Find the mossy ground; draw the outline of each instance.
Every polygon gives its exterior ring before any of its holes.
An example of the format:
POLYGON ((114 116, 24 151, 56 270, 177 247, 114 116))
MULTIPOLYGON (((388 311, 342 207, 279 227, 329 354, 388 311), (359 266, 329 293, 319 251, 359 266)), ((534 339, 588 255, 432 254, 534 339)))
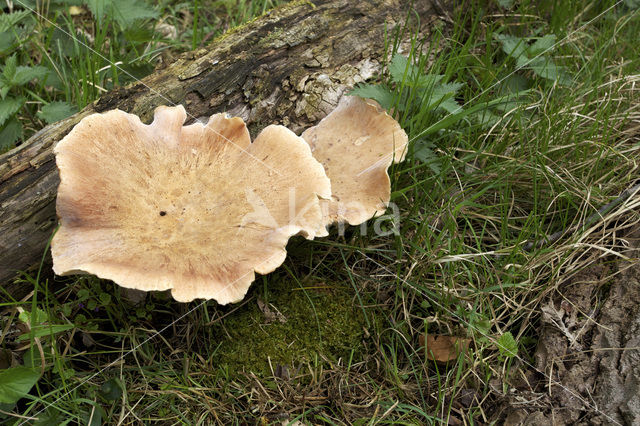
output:
POLYGON ((354 299, 354 290, 339 283, 311 282, 301 284, 292 278, 277 277, 263 282, 259 280, 251 291, 254 295, 248 303, 230 308, 235 312, 214 325, 214 335, 219 336, 219 344, 212 358, 215 364, 227 369, 229 373, 251 372, 261 376, 271 375, 278 366, 294 369, 309 362, 322 362, 335 363, 341 358, 347 360, 357 357, 364 338, 366 324, 363 312, 354 299))

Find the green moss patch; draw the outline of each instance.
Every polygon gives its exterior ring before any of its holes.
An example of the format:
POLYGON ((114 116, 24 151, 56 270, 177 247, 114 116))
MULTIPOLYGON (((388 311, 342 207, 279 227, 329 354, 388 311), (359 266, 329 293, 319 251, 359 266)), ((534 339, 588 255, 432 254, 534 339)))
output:
POLYGON ((231 374, 242 371, 265 375, 271 375, 270 361, 274 369, 278 366, 294 367, 316 359, 326 359, 332 363, 340 358, 348 359, 359 352, 364 336, 365 321, 363 312, 354 297, 353 289, 331 284, 318 283, 301 286, 296 281, 276 278, 263 287, 258 281, 253 297, 244 305, 214 325, 216 334, 219 338, 219 346, 215 350, 214 358, 219 366, 228 370, 231 374))

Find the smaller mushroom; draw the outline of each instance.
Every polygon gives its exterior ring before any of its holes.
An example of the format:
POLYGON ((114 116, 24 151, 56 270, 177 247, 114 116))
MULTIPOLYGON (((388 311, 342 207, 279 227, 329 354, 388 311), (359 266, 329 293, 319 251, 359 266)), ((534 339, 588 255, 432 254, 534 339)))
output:
POLYGON ((408 144, 408 137, 399 124, 374 101, 360 98, 356 96, 344 96, 336 108, 317 125, 308 129, 302 134, 302 138, 310 145, 313 155, 323 166, 331 182, 332 192, 331 200, 322 200, 326 224, 341 222, 347 222, 352 225, 358 225, 385 211, 390 200, 390 180, 387 170, 390 165, 404 160, 408 144))

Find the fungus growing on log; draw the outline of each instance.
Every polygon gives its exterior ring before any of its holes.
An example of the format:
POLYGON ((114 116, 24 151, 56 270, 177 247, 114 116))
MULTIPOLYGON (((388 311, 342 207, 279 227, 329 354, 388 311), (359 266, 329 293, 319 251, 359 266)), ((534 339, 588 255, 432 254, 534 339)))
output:
POLYGON ((283 126, 267 126, 251 144, 249 133, 242 119, 216 114, 204 125, 199 123, 183 126, 186 116, 184 107, 158 107, 151 125, 144 125, 138 117, 118 110, 86 117, 54 148, 61 179, 56 206, 60 226, 52 241, 54 271, 60 275, 84 272, 112 280, 121 286, 143 290, 171 290, 174 299, 184 302, 197 298, 214 299, 223 304, 242 300, 255 277, 254 272, 265 274, 280 266, 286 257, 285 247, 290 236, 300 234, 309 239, 326 234, 319 198, 330 198, 330 183, 320 163, 313 158, 308 144, 283 126))
POLYGON ((301 136, 310 144, 314 158, 321 162, 331 182, 332 192, 332 200, 322 200, 326 223, 347 222, 352 225, 358 225, 385 211, 390 200, 390 180, 387 170, 390 165, 404 160, 408 143, 407 135, 397 122, 372 100, 364 100, 355 96, 344 96, 335 110, 328 115, 317 125, 306 130, 301 136))

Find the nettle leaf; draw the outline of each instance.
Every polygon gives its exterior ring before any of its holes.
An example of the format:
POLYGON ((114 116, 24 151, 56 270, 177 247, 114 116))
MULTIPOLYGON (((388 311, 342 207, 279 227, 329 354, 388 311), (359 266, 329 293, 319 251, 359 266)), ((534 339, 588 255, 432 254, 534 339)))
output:
POLYGON ((497 343, 498 348, 501 355, 507 358, 513 358, 517 356, 518 350, 518 345, 510 331, 502 334, 498 340, 497 343))
POLYGON ((31 11, 27 10, 21 11, 16 11, 12 13, 4 13, 0 15, 0 33, 9 31, 21 21, 30 15, 31 15, 31 11))
MULTIPOLYGON (((392 59, 388 66, 389 71, 391 78, 393 82, 398 83, 402 82, 405 78, 405 72, 407 71, 408 63, 408 59, 400 54, 395 54, 392 59)), ((411 78, 409 74, 407 74, 407 78, 411 78)))
POLYGON ((463 110, 462 106, 454 99, 451 97, 441 102, 438 106, 438 107, 443 109, 447 112, 451 114, 456 114, 463 110))
POLYGON ((107 7, 111 5, 111 0, 87 0, 86 4, 94 17, 100 25, 103 21, 104 17, 107 10, 107 7))
POLYGON ((434 144, 423 139, 420 139, 415 142, 413 155, 415 159, 419 160, 427 165, 431 170, 435 174, 439 174, 441 170, 441 163, 438 155, 434 152, 435 146, 434 144))
POLYGON ((501 44, 503 51, 509 56, 515 59, 522 58, 527 58, 527 44, 526 39, 509 35, 497 34, 495 37, 501 44))
POLYGON ((509 95, 528 90, 530 87, 530 83, 526 78, 521 75, 517 74, 512 74, 505 79, 504 79, 502 83, 498 88, 498 93, 502 95, 509 95))
POLYGON ((11 81, 16 73, 17 65, 17 60, 16 55, 12 55, 11 57, 7 58, 2 70, 2 80, 6 82, 11 81))
POLYGON ((551 50, 554 46, 556 41, 556 36, 552 34, 546 35, 536 40, 535 43, 528 48, 529 57, 534 57, 546 53, 551 50))
POLYGON ((6 31, 0 31, 0 54, 6 54, 10 52, 14 46, 16 40, 14 34, 10 32, 6 31))
POLYGON ((39 373, 30 368, 21 366, 7 369, 0 371, 0 403, 11 404, 16 402, 28 394, 28 393, 38 380, 40 376, 39 373))
POLYGON ((532 60, 528 66, 534 73, 540 77, 557 82, 563 85, 569 85, 573 82, 565 67, 559 66, 549 58, 543 57, 539 57, 532 60))
POLYGON ((419 76, 418 81, 418 86, 424 88, 429 88, 434 86, 441 82, 442 80, 445 76, 443 75, 430 74, 427 74, 419 76))
POLYGON ((381 85, 367 84, 359 85, 352 90, 347 94, 352 95, 356 95, 365 98, 372 99, 378 102, 384 110, 389 110, 392 105, 394 98, 393 94, 390 90, 385 87, 381 85))
POLYGON ((443 75, 427 74, 423 75, 418 67, 410 63, 407 58, 399 54, 395 54, 388 66, 392 81, 403 85, 421 87, 429 87, 439 82, 444 77, 443 75))
POLYGON ((13 147, 16 141, 22 138, 23 134, 23 128, 21 123, 14 117, 7 121, 0 131, 0 151, 13 147))
POLYGON ((157 18, 159 15, 158 11, 152 8, 142 1, 124 0, 113 0, 109 12, 111 17, 115 19, 122 28, 128 28, 132 26, 135 21, 142 19, 157 18))
POLYGON ((7 120, 21 108, 24 103, 25 99, 21 97, 19 98, 7 98, 0 100, 0 126, 4 124, 7 120))
POLYGON ((479 125, 484 128, 491 128, 503 118, 500 116, 487 109, 472 115, 472 119, 474 119, 477 123, 479 125))
POLYGON ((464 88, 464 83, 456 82, 452 82, 454 83, 445 83, 438 85, 438 89, 444 92, 453 94, 454 96, 463 86, 464 88))
POLYGON ((65 89, 65 85, 61 79, 58 73, 54 71, 49 69, 46 76, 42 79, 42 83, 46 85, 46 86, 50 86, 61 91, 65 89))
POLYGON ((461 83, 446 83, 444 84, 439 84, 433 87, 429 93, 429 97, 426 101, 426 108, 430 109, 436 107, 441 108, 452 114, 459 112, 463 108, 453 99, 458 91, 464 85, 461 83))
POLYGON ((56 101, 48 104, 42 107, 38 113, 38 117, 44 120, 49 124, 59 121, 68 117, 74 114, 77 110, 76 106, 62 101, 56 101))
POLYGON ((48 68, 41 66, 35 66, 31 67, 27 66, 17 66, 14 75, 12 79, 9 83, 13 86, 20 86, 25 84, 34 79, 40 79, 44 77, 48 74, 48 68))

